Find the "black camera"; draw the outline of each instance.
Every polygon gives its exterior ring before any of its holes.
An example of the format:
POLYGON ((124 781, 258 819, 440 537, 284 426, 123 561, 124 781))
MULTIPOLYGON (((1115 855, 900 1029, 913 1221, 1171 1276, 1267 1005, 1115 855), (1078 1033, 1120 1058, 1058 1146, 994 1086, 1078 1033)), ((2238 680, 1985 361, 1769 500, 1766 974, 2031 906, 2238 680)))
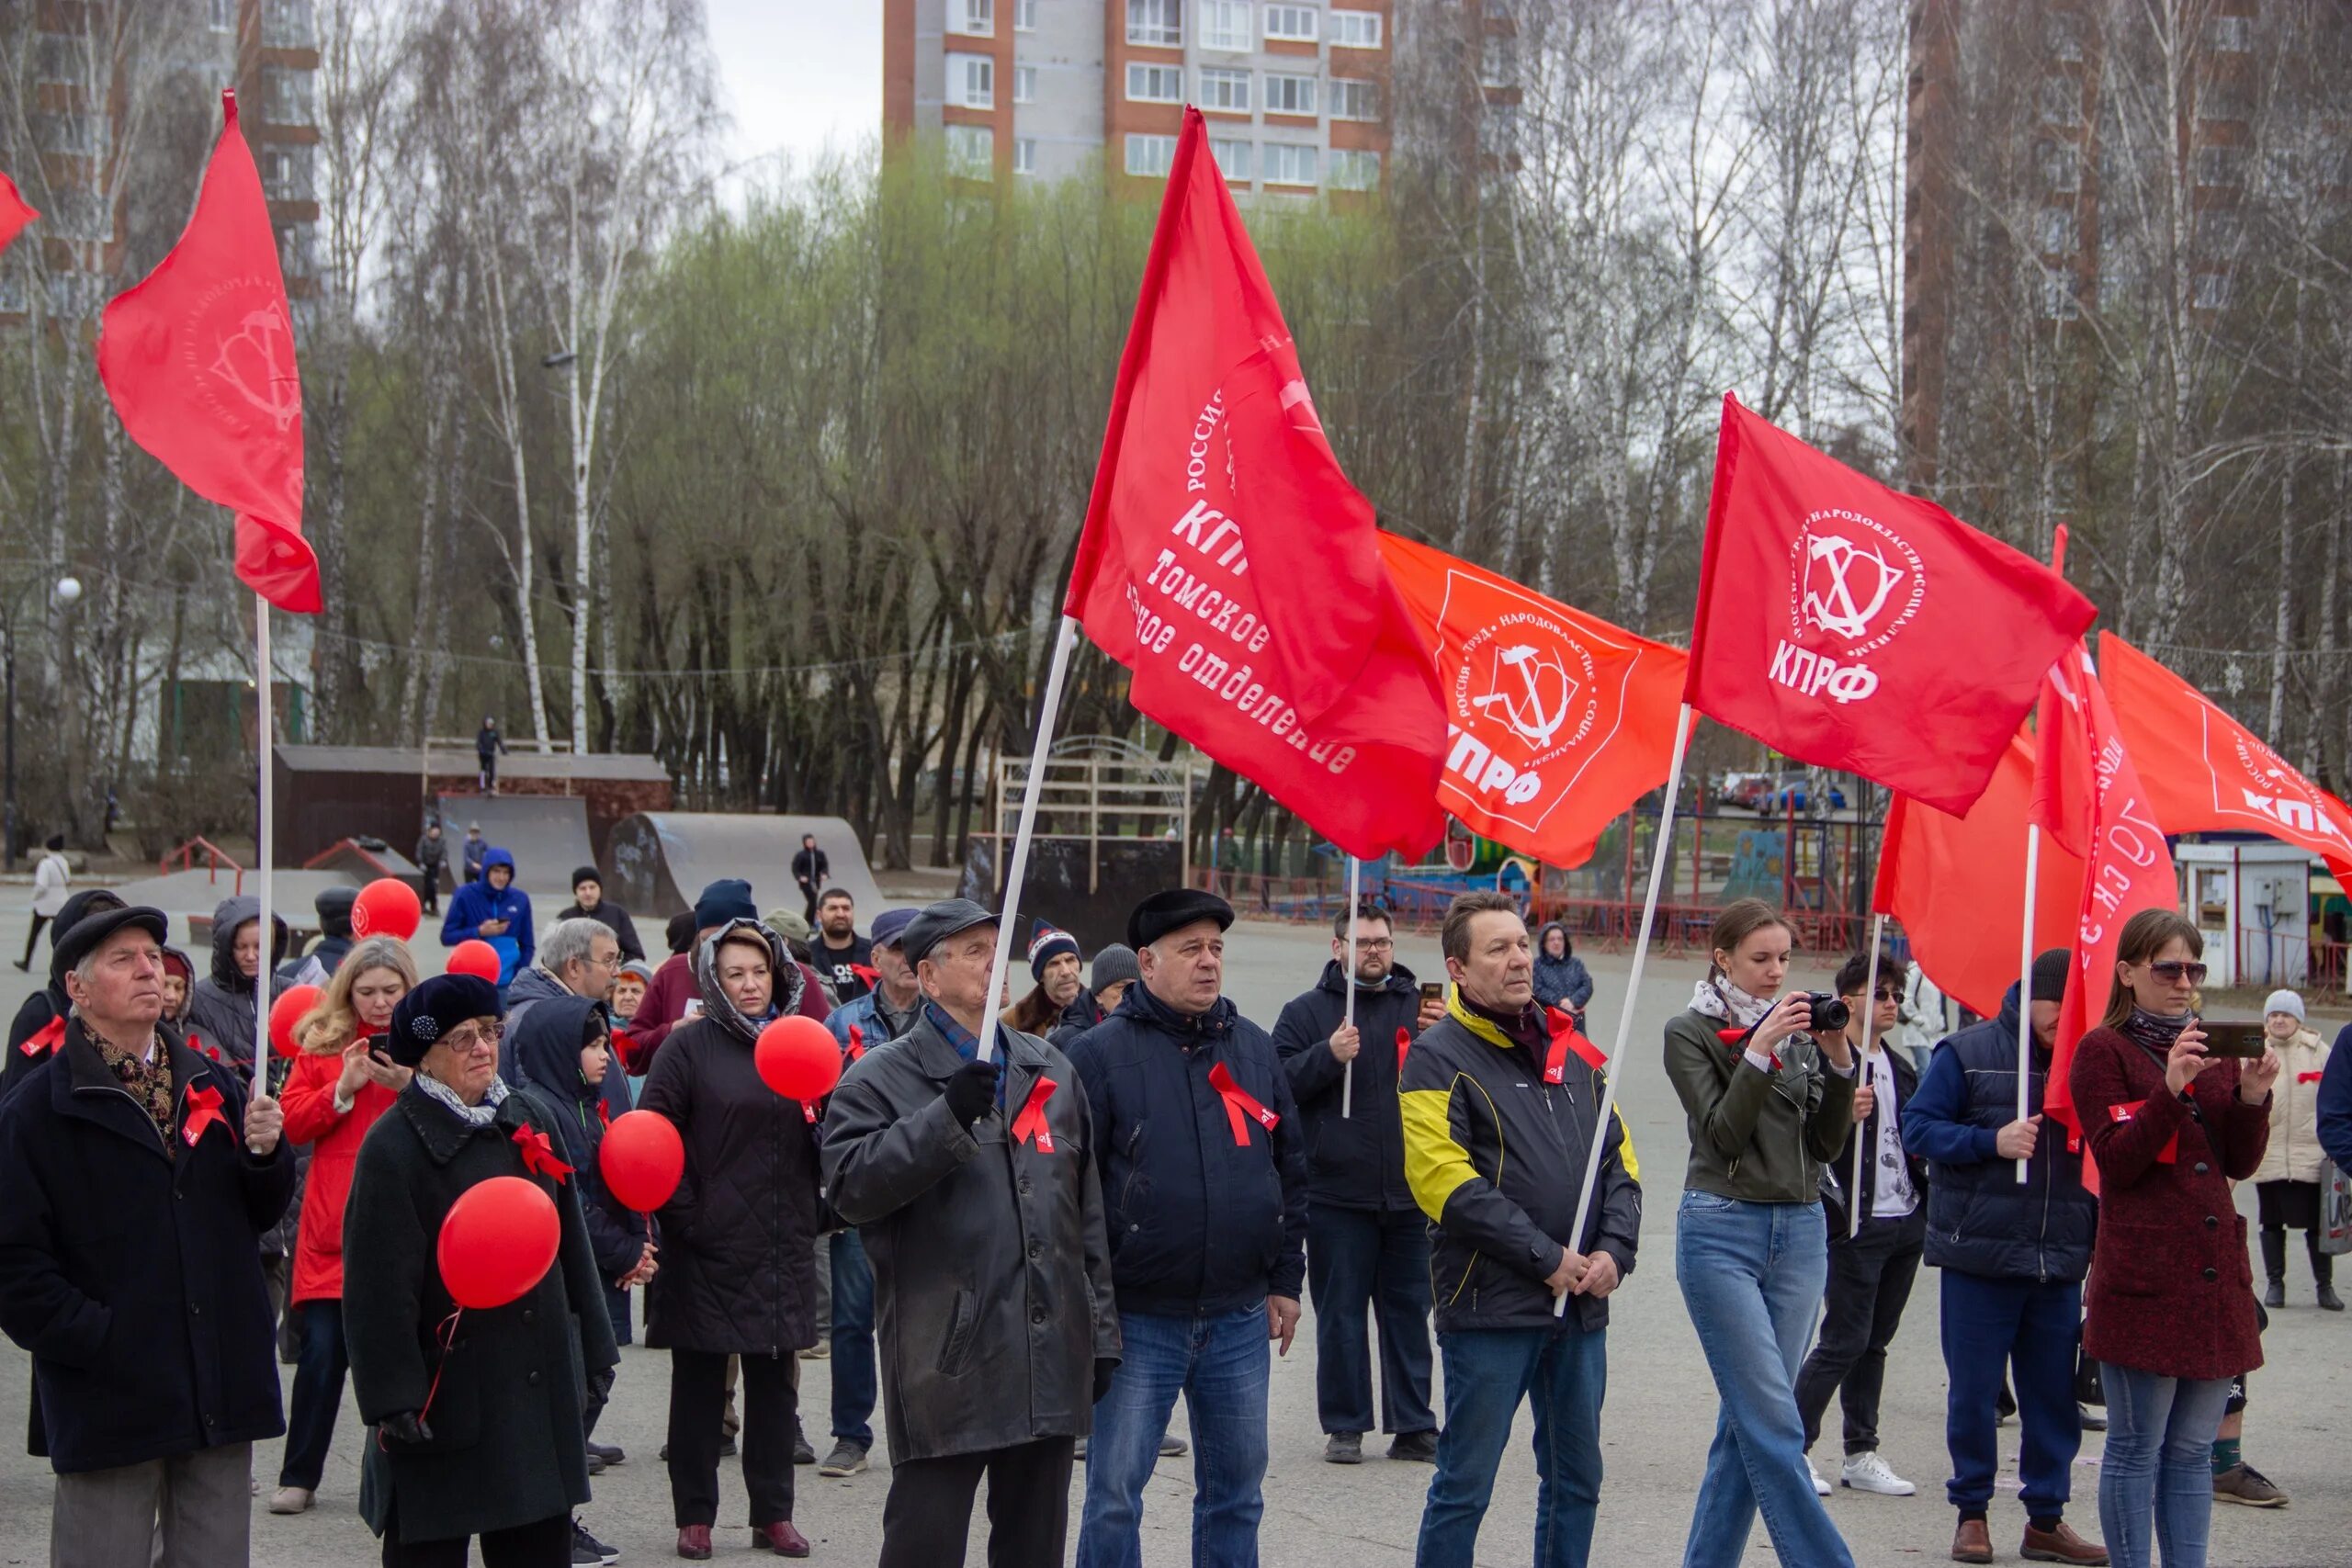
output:
POLYGON ((1851 1010, 1848 1004, 1836 996, 1825 993, 1806 993, 1810 1014, 1807 1029, 1812 1033, 1844 1031, 1851 1021, 1851 1010))

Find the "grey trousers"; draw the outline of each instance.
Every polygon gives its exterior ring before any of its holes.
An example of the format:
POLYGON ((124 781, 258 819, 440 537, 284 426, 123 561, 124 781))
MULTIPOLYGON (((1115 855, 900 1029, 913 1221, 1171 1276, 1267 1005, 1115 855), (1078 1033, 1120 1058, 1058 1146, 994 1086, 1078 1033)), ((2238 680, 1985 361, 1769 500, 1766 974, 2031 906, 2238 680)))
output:
POLYGON ((127 1467, 56 1476, 51 1533, 51 1568, 241 1568, 250 1561, 252 1444, 219 1446, 127 1467))
POLYGON ((815 1239, 814 1254, 816 1271, 816 1287, 815 1297, 818 1345, 829 1345, 831 1323, 831 1236, 820 1233, 815 1239))

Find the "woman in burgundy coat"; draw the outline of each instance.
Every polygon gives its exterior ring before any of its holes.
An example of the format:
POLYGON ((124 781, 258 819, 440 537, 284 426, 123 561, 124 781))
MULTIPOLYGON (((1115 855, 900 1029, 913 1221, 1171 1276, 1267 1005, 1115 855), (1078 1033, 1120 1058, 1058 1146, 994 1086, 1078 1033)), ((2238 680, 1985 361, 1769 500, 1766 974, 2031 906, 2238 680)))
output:
POLYGON ((2114 1568, 2148 1568, 2159 1547, 2165 1568, 2205 1568, 2212 1497, 2210 1451, 2233 1377, 2262 1364, 2245 1222, 2235 1212, 2228 1182, 2252 1176, 2268 1141, 2268 1096, 2280 1066, 2274 1049, 2254 1061, 2208 1058, 2193 1004, 2206 973, 2199 931, 2173 909, 2149 909, 2125 923, 2106 1019, 2078 1043, 2069 1080, 2101 1183, 2101 1215, 2086 1294, 2086 1350, 2101 1363, 2109 1420, 2099 1484, 2099 1515, 2114 1568))

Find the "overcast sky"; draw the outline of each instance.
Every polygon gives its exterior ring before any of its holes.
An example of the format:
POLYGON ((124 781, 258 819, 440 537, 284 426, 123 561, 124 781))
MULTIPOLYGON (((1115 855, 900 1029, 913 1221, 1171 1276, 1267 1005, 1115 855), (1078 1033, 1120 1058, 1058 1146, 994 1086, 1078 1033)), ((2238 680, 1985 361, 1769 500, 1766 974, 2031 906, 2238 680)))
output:
POLYGON ((710 38, 732 127, 726 144, 728 162, 738 164, 784 151, 801 163, 833 141, 844 149, 878 133, 881 110, 882 0, 706 0, 710 38))

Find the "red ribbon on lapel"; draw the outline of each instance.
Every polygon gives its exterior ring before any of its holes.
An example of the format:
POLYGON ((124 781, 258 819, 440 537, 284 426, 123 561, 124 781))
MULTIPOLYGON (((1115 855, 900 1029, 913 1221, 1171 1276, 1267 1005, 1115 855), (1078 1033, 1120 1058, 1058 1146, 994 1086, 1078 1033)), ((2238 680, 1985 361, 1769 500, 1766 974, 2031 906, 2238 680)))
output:
POLYGON ((611 1114, 609 1101, 600 1098, 597 1103, 597 1112, 601 1126, 608 1131, 611 1123, 611 1114))
POLYGON ((1408 1028, 1400 1026, 1396 1034, 1396 1066, 1400 1082, 1411 1043, 1411 1033, 1408 1028))
POLYGON ((1249 1122, 1253 1119, 1271 1133, 1282 1119, 1237 1084, 1225 1063, 1219 1062, 1212 1066, 1208 1075, 1210 1083, 1222 1099, 1236 1145, 1246 1146, 1250 1144, 1249 1122))
POLYGON ((852 1063, 861 1059, 865 1051, 862 1027, 851 1024, 847 1031, 849 1039, 845 1054, 852 1063))
POLYGON ((224 1098, 219 1089, 200 1085, 192 1085, 186 1092, 186 1110, 183 1120, 182 1135, 188 1146, 195 1146, 205 1131, 216 1122, 226 1129, 227 1122, 221 1108, 224 1098))
POLYGON ((1057 1087, 1054 1080, 1041 1077, 1035 1080, 1020 1113, 1013 1122, 1011 1129, 1016 1143, 1026 1144, 1034 1138, 1038 1153, 1050 1155, 1056 1152, 1045 1106, 1057 1087))
POLYGON ((62 1016, 56 1016, 49 1023, 28 1037, 21 1046, 22 1053, 28 1057, 38 1057, 56 1049, 62 1044, 66 1020, 62 1016))
POLYGON ((218 1064, 226 1065, 224 1056, 218 1048, 204 1042, 197 1032, 191 1030, 185 1036, 185 1042, 190 1049, 218 1064))
POLYGON ((1545 1009, 1551 1034, 1544 1077, 1545 1083, 1557 1085, 1564 1082, 1566 1056, 1571 1051, 1589 1067, 1597 1071, 1606 1067, 1607 1058, 1598 1046, 1577 1030, 1571 1016, 1556 1009, 1545 1009))
POLYGON ((880 976, 877 969, 867 965, 853 964, 850 966, 854 974, 861 979, 870 989, 878 986, 880 976))
MULTIPOLYGON (((1748 1030, 1724 1029, 1717 1032, 1719 1040, 1724 1043, 1740 1050, 1744 1055, 1746 1049, 1745 1043, 1753 1032, 1748 1030)), ((1781 1070, 1781 1063, 1776 1053, 1768 1053, 1773 1071, 1781 1070)))
POLYGON ((2307 1072, 2298 1074, 2295 1080, 2299 1084, 2308 1084, 2320 1081, 2324 1075, 2320 1072, 2307 1072))
POLYGON ((555 1156, 548 1134, 527 1127, 517 1127, 512 1134, 512 1141, 519 1151, 526 1171, 536 1175, 548 1176, 560 1185, 573 1171, 574 1168, 555 1156))

